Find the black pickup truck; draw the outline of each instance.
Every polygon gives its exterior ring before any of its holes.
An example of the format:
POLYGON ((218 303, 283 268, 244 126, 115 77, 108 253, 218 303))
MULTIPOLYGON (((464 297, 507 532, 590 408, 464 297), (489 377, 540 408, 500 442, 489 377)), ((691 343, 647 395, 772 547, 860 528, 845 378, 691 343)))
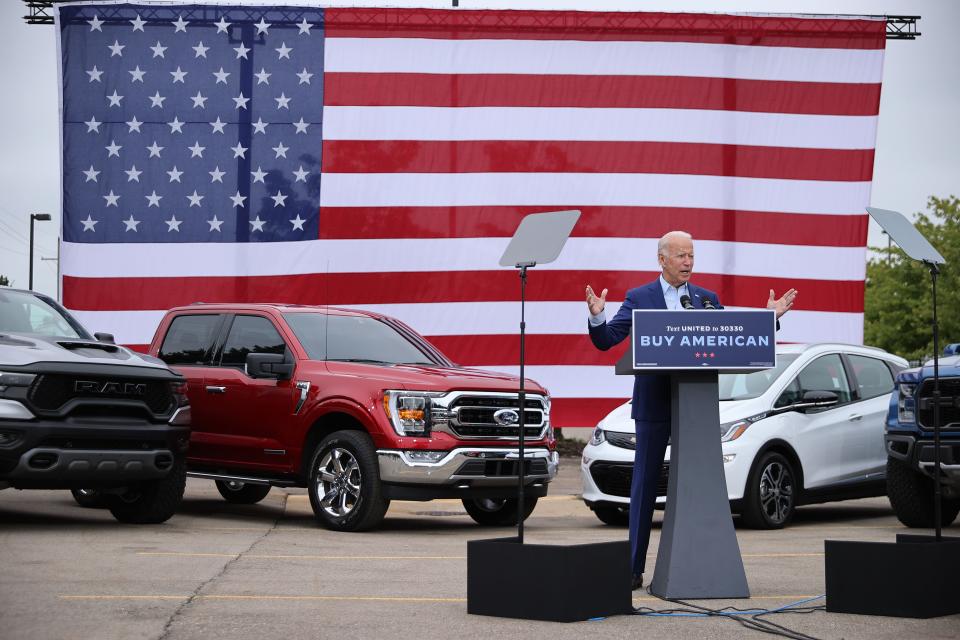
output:
POLYGON ((161 523, 171 517, 180 504, 185 486, 185 458, 190 432, 190 408, 185 396, 185 380, 159 360, 116 345, 109 334, 90 335, 70 314, 51 298, 34 292, 0 287, 0 489, 70 489, 79 503, 91 507, 91 500, 108 507, 118 521, 132 523, 161 523))

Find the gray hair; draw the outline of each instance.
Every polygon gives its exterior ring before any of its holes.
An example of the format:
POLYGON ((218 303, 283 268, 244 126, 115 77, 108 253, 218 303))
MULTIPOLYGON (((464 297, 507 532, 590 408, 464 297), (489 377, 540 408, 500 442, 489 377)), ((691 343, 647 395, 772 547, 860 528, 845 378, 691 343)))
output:
POLYGON ((683 238, 684 239, 693 240, 692 235, 684 231, 677 230, 671 231, 663 235, 658 242, 658 254, 660 255, 667 256, 667 249, 672 240, 683 238))

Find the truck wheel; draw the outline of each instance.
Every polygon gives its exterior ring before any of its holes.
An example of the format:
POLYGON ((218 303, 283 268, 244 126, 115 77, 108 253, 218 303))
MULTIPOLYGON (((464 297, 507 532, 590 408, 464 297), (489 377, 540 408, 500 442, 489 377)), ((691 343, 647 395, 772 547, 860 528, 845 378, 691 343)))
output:
POLYGON ((104 495, 108 500, 107 504, 113 516, 120 522, 134 524, 157 524, 168 520, 175 512, 181 503, 186 483, 186 466, 183 458, 178 458, 167 476, 162 479, 142 482, 127 488, 123 493, 116 495, 104 495))
MULTIPOLYGON (((499 499, 485 498, 483 499, 463 499, 462 503, 467 512, 476 523, 483 526, 506 526, 518 524, 518 499, 499 499)), ((526 520, 537 505, 538 497, 525 497, 523 519, 526 520)))
MULTIPOLYGON (((903 525, 913 528, 934 528, 933 480, 902 461, 888 457, 886 470, 887 476, 887 495, 898 519, 903 525)), ((941 526, 949 526, 956 518, 960 509, 960 500, 944 500, 941 505, 941 526)))
POLYGON ((315 451, 310 464, 308 492, 315 518, 323 526, 334 531, 362 531, 377 527, 381 522, 390 503, 383 495, 376 452, 369 436, 365 432, 345 430, 331 433, 322 440, 315 451))
POLYGON ((628 507, 594 506, 593 511, 599 520, 608 525, 615 526, 626 526, 629 522, 629 514, 628 507))
POLYGON ((742 520, 747 527, 759 529, 780 529, 789 523, 794 514, 798 490, 795 470, 787 458, 777 452, 767 452, 755 464, 748 479, 742 514, 742 520))
POLYGON ((99 491, 95 489, 74 489, 70 492, 78 505, 85 508, 103 508, 107 506, 107 502, 103 494, 99 491))
POLYGON ((225 481, 217 480, 216 485, 218 490, 222 496, 228 503, 235 504, 256 504, 265 498, 271 489, 270 485, 251 484, 238 481, 225 481))

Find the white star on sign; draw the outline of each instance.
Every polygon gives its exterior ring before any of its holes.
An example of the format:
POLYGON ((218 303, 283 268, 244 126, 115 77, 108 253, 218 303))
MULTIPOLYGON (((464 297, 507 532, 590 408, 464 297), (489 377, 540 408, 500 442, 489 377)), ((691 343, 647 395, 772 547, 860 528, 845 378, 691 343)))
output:
POLYGON ((168 232, 176 231, 178 232, 180 231, 179 227, 182 222, 176 219, 175 214, 172 214, 171 219, 164 222, 168 225, 168 232))
POLYGON ((254 133, 258 133, 265 134, 266 128, 269 124, 262 121, 262 117, 258 117, 258 121, 251 123, 254 128, 254 133))
POLYGON ((88 170, 82 172, 86 176, 85 182, 89 182, 91 181, 98 182, 97 176, 99 175, 100 171, 96 170, 92 164, 88 170))
POLYGON ((220 228, 224 221, 219 220, 216 215, 212 219, 207 221, 210 226, 209 232, 216 231, 220 232, 222 228, 220 228))
POLYGON ((126 220, 121 221, 126 227, 125 231, 132 231, 136 232, 138 231, 137 227, 140 223, 140 221, 134 219, 132 215, 126 220))
POLYGON ((286 147, 281 142, 276 146, 271 149, 274 150, 276 155, 275 158, 279 158, 281 157, 286 158, 286 152, 290 148, 286 147))
POLYGON ((262 170, 260 166, 258 166, 257 170, 251 173, 254 183, 260 182, 265 184, 264 179, 267 173, 262 170))
POLYGON ((137 169, 134 163, 130 169, 125 171, 128 177, 128 182, 133 181, 139 182, 139 177, 142 173, 142 171, 137 169))
POLYGON ((238 190, 235 195, 230 197, 234 207, 240 207, 244 206, 244 201, 248 198, 241 195, 238 190))
POLYGON ((274 48, 278 53, 278 59, 290 59, 289 53, 294 49, 286 46, 285 42, 283 42, 280 48, 274 48))
POLYGON ((150 152, 149 157, 154 157, 161 158, 160 153, 165 147, 158 146, 155 140, 152 145, 145 148, 150 152))
POLYGON ((104 22, 99 19, 99 17, 95 15, 93 19, 87 21, 91 26, 90 31, 100 31, 102 34, 102 30, 101 26, 104 22))
POLYGON ((205 147, 199 145, 199 141, 195 141, 195 144, 191 147, 187 147, 191 152, 191 158, 198 157, 203 158, 202 154, 205 149, 205 147))
POLYGON ((268 34, 268 30, 271 25, 270 23, 266 23, 263 17, 262 17, 260 22, 254 25, 257 29, 257 35, 262 34, 268 34))
POLYGON ((175 165, 171 170, 166 172, 169 177, 169 182, 176 182, 181 183, 180 177, 182 176, 184 172, 178 170, 175 165))
POLYGON ((222 122, 218 116, 215 122, 210 122, 212 129, 212 133, 218 133, 223 134, 224 132, 223 128, 227 123, 222 122))
POLYGON ((159 203, 163 196, 156 195, 155 189, 152 193, 153 194, 145 196, 148 202, 148 207, 159 207, 159 203))
POLYGON ((158 90, 154 96, 150 96, 149 98, 151 102, 151 108, 163 108, 163 102, 166 98, 160 95, 158 90))
POLYGON ((295 219, 288 220, 293 226, 292 230, 304 230, 303 225, 306 221, 306 220, 300 218, 298 213, 295 219))
POLYGON ((222 83, 227 84, 227 77, 232 73, 224 71, 222 65, 218 72, 213 72, 214 77, 215 76, 217 84, 222 83))
POLYGON ((159 39, 156 44, 152 47, 150 47, 153 53, 153 58, 160 57, 165 58, 164 52, 169 47, 162 46, 159 39))
POLYGON ((269 78, 272 74, 267 72, 262 66, 260 73, 252 74, 258 79, 258 84, 269 84, 269 78))
POLYGON ((285 201, 288 196, 282 193, 278 190, 277 194, 274 196, 268 196, 274 200, 274 204, 275 208, 279 206, 281 207, 285 206, 285 201))
POLYGON ((176 83, 178 82, 183 83, 185 76, 189 73, 181 70, 179 65, 176 70, 169 72, 173 77, 172 83, 176 83))
POLYGON ((99 127, 102 122, 96 121, 95 117, 91 117, 91 120, 83 123, 88 126, 87 132, 94 132, 99 133, 99 127))
POLYGON ((111 206, 118 207, 118 201, 120 196, 114 193, 111 188, 109 195, 102 196, 106 201, 106 208, 111 206))
POLYGON ((134 20, 130 20, 130 22, 133 26, 132 31, 139 31, 144 32, 143 26, 146 22, 142 20, 139 13, 134 20))
POLYGON ((186 32, 186 26, 190 23, 187 21, 183 21, 182 16, 178 16, 178 20, 172 23, 175 27, 175 33, 180 32, 186 32))
POLYGON ((246 103, 251 99, 244 97, 243 93, 241 92, 238 97, 234 98, 233 99, 235 103, 235 109, 247 109, 246 103))
POLYGON ((136 132, 141 134, 140 127, 144 122, 138 120, 136 116, 133 116, 132 120, 125 123, 129 126, 128 133, 136 132))
POLYGON ((305 134, 307 133, 307 127, 310 125, 304 121, 302 116, 298 122, 292 123, 296 129, 295 133, 298 134, 302 133, 305 134))
POLYGON ((278 104, 277 109, 289 109, 288 104, 291 99, 286 97, 284 92, 282 92, 280 97, 274 98, 278 104))
POLYGON ((89 82, 95 82, 93 81, 101 82, 101 77, 104 72, 98 69, 95 64, 94 67, 90 70, 85 71, 90 77, 89 82))
POLYGON ((306 182, 306 178, 310 172, 303 170, 302 165, 300 165, 297 171, 292 172, 295 177, 295 182, 306 182))
POLYGON ((89 213, 86 220, 80 220, 83 225, 83 232, 90 231, 95 232, 95 226, 99 220, 93 220, 91 215, 89 213))
POLYGON ((203 45, 202 40, 197 45, 191 48, 195 51, 195 58, 201 57, 206 58, 206 53, 210 48, 203 45))
POLYGON ((247 48, 241 43, 239 47, 234 48, 234 50, 237 54, 236 59, 242 58, 247 59, 247 54, 251 49, 247 48))
POLYGON ((245 154, 248 148, 242 146, 239 140, 235 147, 231 147, 231 149, 234 153, 234 158, 241 158, 245 159, 245 154))
POLYGON ((305 17, 302 22, 297 25, 299 28, 299 34, 297 35, 303 34, 310 35, 310 30, 313 25, 307 22, 305 17))
POLYGON ((205 197, 198 194, 196 190, 194 190, 193 194, 185 197, 190 201, 190 208, 195 206, 200 207, 201 203, 200 201, 205 197))
POLYGON ((168 123, 171 129, 171 134, 175 133, 183 133, 182 130, 183 122, 179 121, 177 116, 175 116, 174 120, 168 123))
POLYGON ((193 108, 205 108, 205 103, 208 98, 204 96, 198 91, 197 95, 190 98, 193 102, 193 108))
POLYGON ((122 147, 121 145, 117 145, 114 140, 111 140, 111 144, 105 148, 108 153, 108 158, 114 156, 119 157, 119 152, 122 147))
POLYGON ((134 70, 130 70, 129 73, 131 74, 132 78, 131 82, 139 82, 143 83, 143 78, 146 72, 141 70, 137 64, 134 70))
POLYGON ((111 57, 118 56, 122 57, 122 49, 125 48, 125 45, 120 45, 116 39, 113 45, 108 45, 108 47, 111 51, 111 57))
POLYGON ((253 220, 249 221, 252 227, 251 232, 258 231, 263 231, 263 227, 266 221, 259 220, 259 215, 253 220))
POLYGON ((211 183, 218 182, 223 183, 222 177, 227 173, 220 170, 217 165, 213 171, 208 172, 211 176, 211 183))
POLYGON ((116 90, 114 90, 113 94, 107 97, 110 103, 108 107, 121 107, 120 103, 124 96, 118 94, 116 90))
POLYGON ((296 74, 299 79, 299 84, 311 84, 310 80, 314 74, 307 71, 305 66, 302 71, 296 74))
POLYGON ((228 29, 231 24, 225 21, 225 17, 221 16, 220 21, 214 24, 217 28, 217 33, 228 33, 228 29))

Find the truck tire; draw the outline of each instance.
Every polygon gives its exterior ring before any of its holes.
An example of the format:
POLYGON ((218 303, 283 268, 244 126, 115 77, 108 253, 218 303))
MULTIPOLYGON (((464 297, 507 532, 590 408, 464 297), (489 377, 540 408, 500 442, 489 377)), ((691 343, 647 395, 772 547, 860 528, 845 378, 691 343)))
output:
POLYGON ((390 502, 383 495, 376 452, 369 436, 365 432, 350 430, 332 432, 320 442, 311 458, 308 489, 310 501, 315 517, 319 524, 331 530, 348 532, 370 530, 381 524, 390 502))
POLYGON ((107 501, 102 493, 95 489, 72 489, 71 493, 74 499, 79 506, 86 508, 105 508, 107 505, 107 501))
MULTIPOLYGON (((518 524, 518 500, 513 498, 507 499, 489 499, 462 499, 463 506, 474 521, 481 526, 508 526, 518 524)), ((537 505, 538 497, 525 497, 523 519, 526 520, 537 505)))
POLYGON ((613 526, 626 526, 629 522, 629 511, 627 506, 622 507, 604 506, 595 506, 593 509, 594 515, 605 524, 613 526))
POLYGON ((186 466, 183 458, 177 458, 168 475, 162 479, 143 482, 130 486, 121 494, 109 494, 105 496, 108 500, 107 505, 115 519, 123 523, 136 524, 157 524, 168 520, 176 511, 182 500, 186 482, 186 466))
MULTIPOLYGON (((934 528, 933 480, 902 461, 887 457, 887 495, 897 517, 902 524, 911 528, 934 528)), ((960 500, 943 500, 941 507, 941 526, 949 526, 960 512, 960 500)))
POLYGON ((228 503, 235 504, 256 504, 265 498, 271 489, 271 485, 265 485, 245 483, 240 481, 225 481, 217 480, 216 485, 219 492, 228 503))
POLYGON ((762 455, 754 465, 748 478, 743 502, 742 521, 748 527, 758 529, 781 529, 789 523, 794 514, 799 491, 798 477, 790 461, 780 453, 771 451, 762 455))

